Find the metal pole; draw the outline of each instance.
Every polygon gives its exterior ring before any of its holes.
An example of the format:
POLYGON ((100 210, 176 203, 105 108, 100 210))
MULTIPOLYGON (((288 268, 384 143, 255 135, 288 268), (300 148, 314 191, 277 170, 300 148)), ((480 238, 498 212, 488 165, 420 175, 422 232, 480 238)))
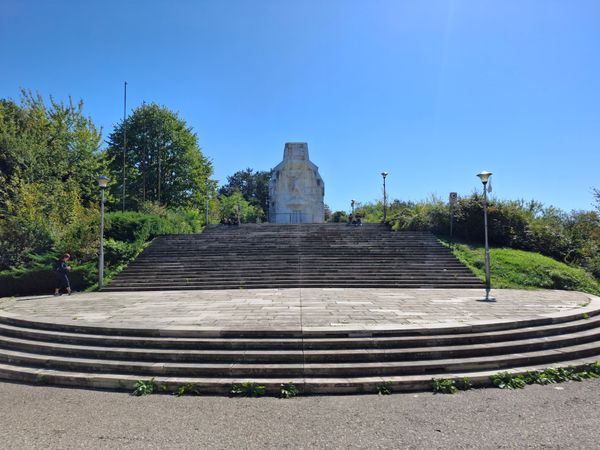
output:
POLYGON ((161 163, 160 144, 157 148, 158 166, 157 190, 157 201, 160 205, 161 197, 161 163))
POLYGON ((383 221, 385 224, 387 215, 386 188, 386 178, 384 175, 383 180, 383 187, 384 193, 383 204, 384 214, 383 221))
POLYGON ((483 193, 484 223, 485 249, 485 258, 486 296, 485 301, 494 300, 489 297, 491 288, 490 271, 490 258, 488 240, 488 232, 487 209, 487 182, 483 182, 483 193))
POLYGON ((209 218, 209 182, 207 177, 206 182, 206 190, 205 209, 205 226, 208 226, 209 218))
POLYGON ((451 211, 450 224, 450 239, 454 238, 453 237, 453 224, 454 210, 454 206, 452 203, 450 206, 451 211))
POLYGON ((104 209, 105 197, 104 188, 101 188, 100 223, 100 244, 98 274, 98 288, 101 289, 103 288, 104 260, 103 238, 104 220, 104 209))
POLYGON ((122 207, 123 213, 125 210, 126 183, 126 148, 127 144, 126 131, 126 114, 127 108, 126 110, 127 100, 127 83, 125 80, 124 85, 124 103, 123 126, 123 172, 122 177, 123 175, 122 194, 122 207))

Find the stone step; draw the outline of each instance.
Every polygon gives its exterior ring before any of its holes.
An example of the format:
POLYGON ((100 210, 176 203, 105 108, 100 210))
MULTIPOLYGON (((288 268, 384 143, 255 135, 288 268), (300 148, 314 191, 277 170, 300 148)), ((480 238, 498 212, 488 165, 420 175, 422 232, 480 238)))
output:
POLYGON ((0 349, 0 363, 30 367, 51 368, 57 370, 64 370, 136 375, 142 377, 165 376, 188 377, 232 377, 245 378, 250 377, 277 378, 302 378, 385 376, 436 374, 442 376, 446 373, 461 371, 500 370, 508 368, 538 364, 546 364, 568 359, 576 359, 600 355, 600 342, 590 342, 558 348, 499 355, 446 359, 407 361, 392 361, 328 363, 285 363, 281 364, 263 363, 205 363, 153 362, 83 358, 73 358, 0 349))
POLYGON ((43 342, 19 338, 0 336, 0 349, 14 350, 22 352, 77 358, 89 358, 106 360, 199 363, 221 363, 226 362, 231 364, 246 363, 258 364, 315 363, 351 363, 428 360, 498 355, 554 349, 589 342, 600 341, 600 329, 596 328, 563 335, 481 344, 379 349, 370 348, 313 350, 304 348, 302 344, 296 349, 259 350, 169 349, 159 349, 95 346, 87 345, 83 346, 52 342, 43 342))
POLYGON ((392 232, 385 226, 352 227, 325 225, 272 225, 226 226, 210 227, 202 234, 157 237, 149 247, 104 289, 111 291, 201 289, 315 287, 482 287, 482 282, 477 278, 454 257, 449 249, 441 245, 430 232, 392 232))
POLYGON ((300 280, 295 282, 284 283, 280 282, 247 283, 234 280, 226 284, 178 284, 166 283, 158 285, 154 285, 148 284, 132 286, 125 284, 118 284, 113 287, 104 288, 103 291, 112 292, 128 291, 133 292, 141 290, 154 291, 179 290, 203 290, 244 289, 301 288, 333 288, 337 287, 342 288, 398 288, 417 289, 421 288, 434 289, 463 288, 469 288, 481 287, 481 283, 458 283, 453 284, 449 282, 439 283, 424 282, 420 283, 415 283, 363 282, 341 282, 337 283, 325 281, 321 283, 307 283, 300 280))
POLYGON ((432 336, 436 339, 444 339, 457 335, 461 339, 467 336, 489 335, 493 340, 496 333, 509 333, 537 331, 546 332, 552 329, 574 331, 570 326, 575 326, 577 330, 589 329, 599 325, 600 309, 594 306, 588 306, 552 316, 467 324, 448 324, 413 327, 400 327, 392 325, 388 327, 379 327, 375 329, 355 328, 351 326, 337 328, 305 327, 295 326, 283 328, 245 329, 229 329, 205 327, 179 328, 120 327, 103 325, 89 325, 78 323, 65 323, 43 322, 14 317, 10 314, 0 313, 0 325, 31 332, 49 332, 80 336, 98 336, 142 338, 177 338, 208 339, 275 340, 300 339, 305 343, 317 339, 354 339, 389 338, 426 339, 432 336))
MULTIPOLYGON (((514 328, 503 330, 494 330, 489 326, 480 332, 467 332, 471 327, 457 327, 454 334, 432 334, 392 336, 386 335, 347 337, 354 332, 340 331, 339 336, 327 336, 325 332, 308 334, 301 337, 281 333, 277 338, 256 336, 251 338, 231 337, 203 337, 169 336, 155 337, 147 335, 123 335, 111 334, 111 330, 95 327, 87 329, 78 328, 79 332, 67 326, 54 325, 54 329, 39 329, 30 326, 43 324, 24 324, 18 321, 16 325, 0 322, 0 336, 50 343, 107 347, 155 349, 168 349, 174 351, 181 349, 224 350, 296 350, 304 348, 308 350, 363 349, 407 349, 423 347, 482 344, 513 341, 575 333, 600 327, 600 314, 587 319, 575 318, 566 322, 552 323, 548 325, 524 326, 513 324, 514 328), (106 334, 93 334, 97 331, 106 331, 106 334)), ((430 333, 435 333, 437 329, 432 329, 430 333)))
POLYGON ((264 280, 266 276, 273 280, 296 280, 301 278, 306 281, 320 281, 326 278, 333 281, 338 280, 350 280, 403 281, 426 280, 438 281, 449 280, 474 280, 467 274, 462 272, 432 271, 420 273, 404 274, 385 273, 373 275, 363 274, 359 272, 351 273, 326 272, 320 273, 299 271, 295 272, 260 271, 249 274, 243 271, 218 271, 214 272, 194 271, 183 270, 172 272, 149 271, 144 273, 138 272, 128 273, 118 279, 125 280, 143 279, 148 281, 157 280, 193 279, 214 281, 219 280, 225 281, 241 277, 248 280, 264 280))
MULTIPOLYGON (((209 378, 195 377, 191 378, 179 377, 155 377, 154 381, 168 392, 176 392, 178 388, 186 385, 198 390, 202 395, 228 395, 233 384, 251 381, 263 386, 267 395, 278 395, 282 384, 291 383, 298 387, 302 394, 352 394, 377 393, 380 385, 387 383, 392 392, 432 391, 432 375, 411 375, 409 376, 333 378, 312 379, 308 378, 262 378, 258 377, 246 378, 209 378)), ((22 382, 83 388, 119 390, 131 392, 140 378, 134 375, 103 374, 45 369, 15 366, 10 364, 0 364, 0 378, 22 382)), ((496 374, 496 370, 488 371, 467 371, 444 374, 444 378, 459 381, 468 377, 474 387, 491 386, 490 376, 496 374)), ((547 368, 580 367, 595 362, 595 358, 580 358, 557 363, 533 365, 511 369, 512 374, 522 374, 534 370, 543 370, 547 368)))

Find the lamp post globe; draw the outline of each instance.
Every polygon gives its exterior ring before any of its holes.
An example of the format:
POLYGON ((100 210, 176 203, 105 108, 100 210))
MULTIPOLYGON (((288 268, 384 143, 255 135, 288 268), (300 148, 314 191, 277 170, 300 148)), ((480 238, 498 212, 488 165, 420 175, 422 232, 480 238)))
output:
POLYGON ((490 270, 490 256, 488 240, 488 231, 487 208, 487 201, 488 183, 492 173, 485 170, 476 175, 480 178, 483 185, 483 199, 484 221, 484 229, 485 251, 485 286, 486 292, 485 301, 495 301, 495 299, 490 296, 491 287, 490 270))
POLYGON ((103 289, 104 258, 103 240, 104 220, 105 189, 108 188, 109 178, 105 176, 99 176, 97 179, 98 185, 101 191, 100 214, 100 246, 99 251, 98 274, 98 289, 103 289))
POLYGON ((386 185, 386 177, 388 176, 388 172, 385 171, 381 172, 381 173, 383 180, 383 223, 386 223, 387 217, 387 204, 386 185))
POLYGON ((485 170, 476 175, 480 178, 481 182, 485 185, 488 181, 492 173, 485 170))

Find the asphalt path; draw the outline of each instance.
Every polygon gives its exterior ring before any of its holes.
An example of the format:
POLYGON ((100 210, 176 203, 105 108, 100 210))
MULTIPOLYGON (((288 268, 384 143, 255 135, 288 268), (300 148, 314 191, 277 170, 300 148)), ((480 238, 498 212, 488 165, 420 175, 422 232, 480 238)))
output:
POLYGON ((557 449, 598 449, 600 440, 600 379, 546 386, 530 386, 518 391, 491 389, 474 390, 453 395, 424 393, 412 394, 304 397, 284 400, 273 398, 181 397, 166 395, 135 397, 122 393, 0 383, 0 448, 13 449, 165 449, 210 448, 228 449, 247 448, 265 449, 278 448, 390 448, 398 449, 471 448, 517 449, 532 448, 557 449))

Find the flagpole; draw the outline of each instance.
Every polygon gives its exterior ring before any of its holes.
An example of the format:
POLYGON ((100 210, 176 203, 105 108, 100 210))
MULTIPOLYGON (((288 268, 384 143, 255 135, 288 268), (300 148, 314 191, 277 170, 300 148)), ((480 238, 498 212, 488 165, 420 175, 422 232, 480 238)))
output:
POLYGON ((125 210, 126 185, 126 148, 127 144, 126 129, 126 122, 127 100, 127 83, 125 80, 124 85, 124 99, 123 122, 123 160, 122 179, 123 177, 122 186, 122 207, 123 213, 125 210))

